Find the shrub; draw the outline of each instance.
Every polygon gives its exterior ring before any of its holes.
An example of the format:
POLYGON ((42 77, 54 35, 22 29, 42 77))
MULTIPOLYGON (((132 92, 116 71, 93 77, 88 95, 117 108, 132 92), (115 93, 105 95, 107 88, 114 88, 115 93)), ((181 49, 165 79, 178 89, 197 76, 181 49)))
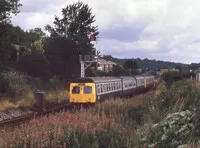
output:
POLYGON ((165 91, 160 93, 156 98, 152 99, 151 106, 151 108, 156 108, 157 112, 160 112, 162 117, 166 116, 168 113, 186 110, 189 109, 200 108, 198 107, 200 104, 200 90, 195 86, 190 83, 190 81, 179 81, 175 83, 169 88, 165 91))
POLYGON ((156 146, 159 147, 176 147, 182 144, 186 144, 190 142, 190 137, 194 126, 194 122, 193 117, 194 117, 194 113, 188 110, 184 111, 183 111, 170 114, 155 126, 155 128, 154 132, 151 136, 153 144, 154 143, 156 143, 156 146))
POLYGON ((22 95, 26 92, 28 91, 28 87, 26 78, 24 74, 17 72, 11 71, 9 72, 4 72, 0 74, 0 85, 2 89, 1 88, 2 92, 2 93, 6 93, 8 95, 12 97, 14 97, 22 95))
POLYGON ((170 86, 175 82, 181 80, 183 80, 183 78, 180 72, 175 72, 177 71, 173 72, 167 72, 163 74, 162 75, 162 79, 166 82, 168 86, 170 86))

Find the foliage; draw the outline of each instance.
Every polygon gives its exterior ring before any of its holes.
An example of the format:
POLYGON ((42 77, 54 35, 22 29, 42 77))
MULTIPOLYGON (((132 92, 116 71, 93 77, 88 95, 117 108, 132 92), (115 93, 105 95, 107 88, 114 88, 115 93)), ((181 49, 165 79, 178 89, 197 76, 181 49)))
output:
POLYGON ((189 69, 194 70, 192 71, 197 70, 200 68, 200 64, 198 63, 192 63, 189 65, 189 69))
POLYGON ((118 64, 116 65, 114 65, 113 68, 112 75, 115 76, 120 76, 127 75, 127 71, 121 66, 118 64))
POLYGON ((45 34, 42 30, 41 28, 37 28, 31 29, 27 31, 25 31, 18 26, 12 26, 9 31, 9 37, 13 45, 14 44, 15 44, 23 46, 27 48, 31 48, 31 44, 32 44, 36 41, 43 40, 46 35, 45 34))
POLYGON ((34 54, 35 53, 43 54, 44 52, 44 46, 42 40, 37 40, 39 41, 35 41, 32 46, 34 54))
POLYGON ((134 129, 137 127, 137 123, 132 123, 127 113, 128 112, 135 107, 140 112, 141 110, 137 107, 141 102, 140 98, 134 101, 128 100, 119 100, 121 99, 106 101, 101 104, 97 104, 94 108, 83 109, 79 112, 63 112, 52 115, 35 120, 32 120, 29 125, 14 129, 14 135, 12 130, 6 129, 6 133, 2 131, 5 136, 0 136, 4 141, 3 145, 4 143, 8 146, 12 144, 16 146, 22 147, 26 145, 28 147, 34 146, 53 147, 94 147, 98 148, 107 147, 117 147, 122 148, 134 147, 137 145, 143 146, 144 144, 136 134, 134 129))
POLYGON ((121 65, 124 65, 125 61, 128 60, 135 60, 139 68, 146 69, 146 68, 150 69, 154 69, 169 68, 173 68, 178 67, 185 68, 189 66, 186 64, 179 63, 169 62, 157 60, 151 59, 146 59, 148 58, 142 59, 138 58, 134 59, 130 58, 132 59, 123 59, 123 58, 121 59, 113 57, 111 56, 113 55, 103 55, 103 59, 112 61, 121 65))
POLYGON ((168 86, 170 86, 175 82, 181 80, 183 80, 183 78, 180 72, 173 71, 175 72, 169 72, 163 73, 161 77, 162 77, 162 79, 166 82, 168 86))
MULTIPOLYGON (((6 61, 8 60, 11 52, 9 49, 10 49, 10 42, 8 34, 10 26, 10 16, 11 14, 15 14, 19 13, 18 9, 21 5, 20 3, 19 5, 19 0, 1 0, 0 5, 0 60, 0 66, 5 66, 7 65, 6 61)), ((1 68, 3 67, 0 67, 1 68)))
POLYGON ((136 61, 131 59, 126 59, 128 60, 125 60, 124 64, 124 68, 127 70, 132 69, 137 69, 138 67, 137 62, 136 61))
POLYGON ((10 23, 10 17, 11 13, 15 14, 19 13, 18 9, 21 5, 20 3, 19 5, 19 0, 1 0, 0 5, 1 6, 0 9, 0 21, 1 25, 3 23, 10 23))
POLYGON ((11 72, 7 72, 1 73, 0 78, 1 93, 6 93, 12 97, 13 97, 19 96, 27 92, 27 81, 24 75, 18 72, 17 72, 9 71, 11 72))
POLYGON ((194 125, 194 113, 188 110, 184 111, 183 111, 170 114, 164 119, 162 121, 155 125, 154 132, 156 133, 152 134, 152 136, 153 142, 157 144, 155 145, 158 147, 176 147, 180 145, 189 143, 191 142, 189 136, 190 138, 194 125))
POLYGON ((46 43, 44 56, 46 57, 50 65, 51 69, 52 75, 56 75, 62 78, 67 80, 76 77, 80 76, 80 67, 79 56, 80 52, 78 48, 79 48, 74 41, 64 38, 48 38, 47 40, 46 38, 46 43))
POLYGON ((49 63, 44 55, 39 54, 35 53, 36 54, 27 55, 20 58, 15 64, 15 68, 19 71, 23 72, 30 76, 34 77, 38 77, 42 79, 43 80, 49 80, 52 75, 51 76, 51 71, 49 63))
POLYGON ((73 145, 75 147, 83 146, 84 147, 143 147, 176 147, 184 144, 197 143, 200 135, 199 128, 199 98, 200 94, 198 88, 200 85, 189 81, 179 81, 172 85, 170 89, 166 89, 157 95, 152 92, 147 93, 149 94, 137 96, 133 99, 109 99, 95 105, 91 108, 81 109, 81 111, 73 112, 62 112, 35 120, 33 120, 27 125, 14 129, 14 135, 13 133, 13 129, 7 129, 2 131, 2 135, 0 138, 8 145, 13 144, 16 146, 22 147, 26 145, 30 147, 34 145, 48 147, 56 147, 61 146, 61 147, 73 145), (161 112, 162 116, 159 122, 155 123, 153 116, 152 108, 159 107, 156 112, 161 112), (163 100, 170 100, 170 105, 162 106, 166 103, 160 104, 163 100), (165 92, 167 98, 161 98, 165 92))
POLYGON ((88 32, 89 32, 95 35, 95 37, 99 34, 97 31, 97 26, 92 26, 92 22, 93 24, 95 22, 94 17, 95 17, 91 12, 91 8, 89 8, 88 4, 84 4, 83 2, 78 1, 78 2, 71 4, 62 9, 62 16, 63 16, 60 20, 56 15, 54 22, 55 28, 54 28, 49 25, 46 26, 45 29, 50 32, 52 38, 60 37, 64 37, 70 40, 72 40, 76 42, 76 44, 81 46, 81 48, 80 50, 85 53, 91 53, 93 49, 93 44, 90 43, 91 40, 90 39, 88 36, 88 32))

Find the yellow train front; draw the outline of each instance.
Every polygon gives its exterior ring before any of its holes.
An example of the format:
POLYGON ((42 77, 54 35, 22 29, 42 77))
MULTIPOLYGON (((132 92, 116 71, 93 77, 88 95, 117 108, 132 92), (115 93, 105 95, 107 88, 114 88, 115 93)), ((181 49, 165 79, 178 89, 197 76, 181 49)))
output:
POLYGON ((122 94, 122 80, 121 78, 113 77, 85 77, 83 78, 78 78, 70 82, 70 88, 69 92, 70 96, 70 103, 75 104, 96 103, 97 101, 101 101, 111 96, 121 96, 122 94))
POLYGON ((96 93, 95 84, 91 79, 85 78, 78 78, 80 79, 76 79, 70 82, 70 86, 69 90, 70 89, 69 93, 70 97, 70 103, 95 103, 96 101, 96 93))

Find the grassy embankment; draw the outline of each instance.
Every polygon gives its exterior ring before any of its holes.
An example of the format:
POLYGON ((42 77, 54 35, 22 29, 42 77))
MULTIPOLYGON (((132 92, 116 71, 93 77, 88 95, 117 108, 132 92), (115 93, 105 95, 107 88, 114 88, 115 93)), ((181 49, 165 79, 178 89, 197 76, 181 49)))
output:
POLYGON ((38 89, 42 91, 46 91, 47 92, 46 97, 47 100, 53 100, 57 98, 61 99, 62 100, 60 101, 68 99, 68 93, 66 85, 66 83, 54 77, 50 81, 46 81, 30 77, 27 76, 17 72, 5 72, 0 74, 0 111, 4 111, 8 109, 23 107, 29 107, 33 105, 36 102, 35 97, 34 90, 38 89))
POLYGON ((119 148, 128 147, 145 147, 149 146, 162 147, 176 147, 183 144, 198 144, 200 135, 199 129, 200 122, 198 117, 200 102, 200 89, 199 91, 200 84, 195 82, 186 81, 175 82, 169 89, 163 83, 159 85, 156 91, 142 95, 130 100, 111 99, 97 105, 90 109, 84 109, 80 111, 72 113, 67 112, 67 113, 62 112, 51 116, 31 121, 31 123, 15 129, 5 129, 1 131, 2 134, 0 143, 5 144, 13 144, 17 147, 21 147, 24 145, 30 146, 59 147, 94 147, 92 148, 107 147, 119 148))

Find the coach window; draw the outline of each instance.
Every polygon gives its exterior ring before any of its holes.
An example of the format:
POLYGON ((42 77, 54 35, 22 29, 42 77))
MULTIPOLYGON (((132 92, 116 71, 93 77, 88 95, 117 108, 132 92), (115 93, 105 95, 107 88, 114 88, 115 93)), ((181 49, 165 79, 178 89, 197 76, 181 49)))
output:
POLYGON ((117 90, 119 90, 119 82, 117 82, 117 90))
POLYGON ((103 84, 103 91, 106 92, 106 84, 103 84))
POLYGON ((109 91, 108 86, 108 84, 106 84, 106 88, 107 92, 109 91))
POLYGON ((99 94, 100 92, 100 85, 99 83, 98 92, 99 94))
POLYGON ((103 91, 103 84, 101 84, 101 94, 103 91))
POLYGON ((74 86, 72 89, 72 93, 75 94, 79 94, 80 92, 80 87, 78 86, 74 86))

